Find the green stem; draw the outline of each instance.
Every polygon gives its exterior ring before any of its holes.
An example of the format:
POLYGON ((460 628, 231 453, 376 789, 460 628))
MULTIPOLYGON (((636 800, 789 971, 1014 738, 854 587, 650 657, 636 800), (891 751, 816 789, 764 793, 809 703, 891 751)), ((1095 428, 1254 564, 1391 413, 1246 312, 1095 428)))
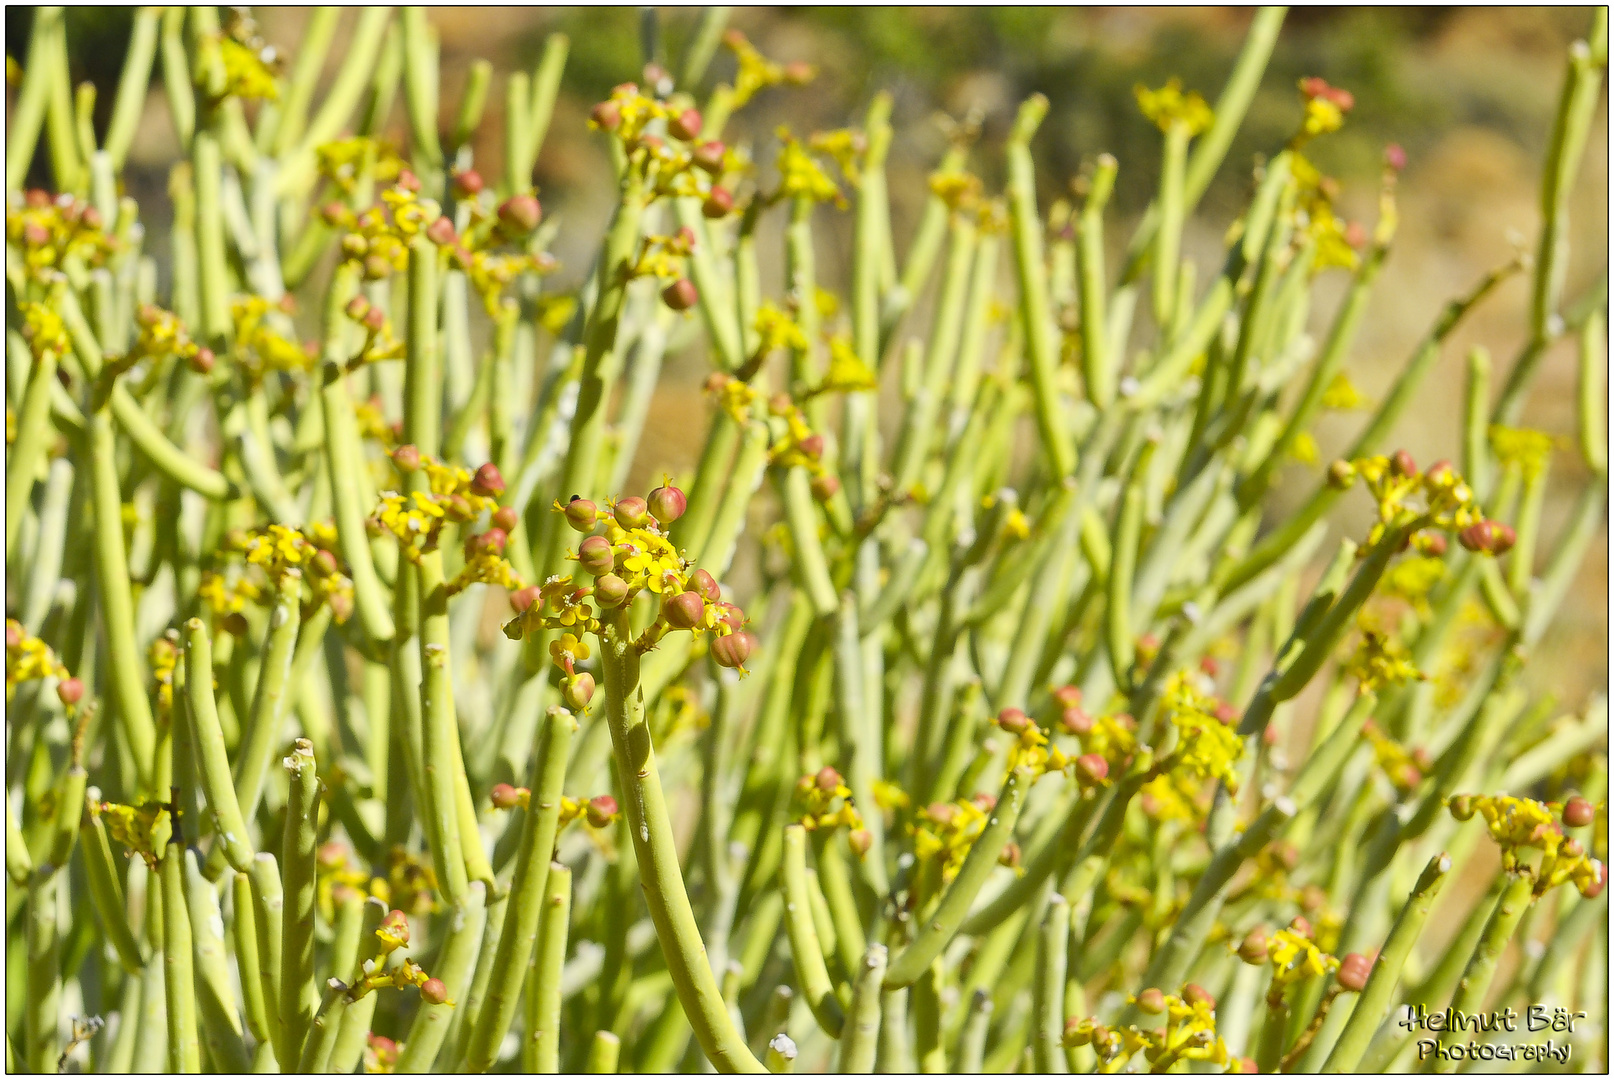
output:
POLYGON ((1070 905, 1057 893, 1050 898, 1038 937, 1032 1008, 1034 1015, 1032 1037, 1033 1061, 1038 1072, 1063 1074, 1069 1071, 1062 1042, 1068 942, 1070 935, 1070 905))
POLYGON ((887 948, 883 945, 875 944, 869 946, 859 967, 854 984, 850 1012, 840 1040, 836 1071, 844 1074, 872 1072, 874 1068, 881 1028, 882 981, 886 976, 887 948))
POLYGON ((280 1056, 283 1073, 296 1070, 292 1063, 300 1060, 313 1018, 316 992, 314 964, 314 931, 319 782, 311 743, 299 738, 285 762, 290 779, 283 834, 281 861, 283 900, 281 917, 280 1016, 284 1056, 280 1056))
POLYGON ((185 892, 184 862, 186 849, 177 838, 169 844, 162 859, 160 872, 163 914, 164 976, 167 1016, 167 1032, 170 1067, 180 1073, 201 1073, 201 1059, 192 949, 192 933, 185 892))
POLYGON ((551 1074, 559 1072, 562 997, 561 978, 566 952, 568 923, 572 896, 572 873, 570 868, 558 862, 551 862, 546 880, 536 948, 528 975, 528 1003, 526 1045, 531 1049, 530 1057, 524 1059, 524 1067, 530 1072, 551 1074))

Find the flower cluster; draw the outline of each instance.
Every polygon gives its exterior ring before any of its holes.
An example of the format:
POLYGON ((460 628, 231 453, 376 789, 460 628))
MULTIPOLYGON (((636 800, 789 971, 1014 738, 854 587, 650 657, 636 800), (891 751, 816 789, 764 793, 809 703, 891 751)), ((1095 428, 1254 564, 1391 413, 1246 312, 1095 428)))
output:
MULTIPOLYGON (((365 364, 388 360, 403 359, 406 351, 405 344, 396 335, 390 321, 381 307, 373 304, 366 296, 360 294, 354 296, 344 307, 344 316, 363 327, 366 338, 357 352, 347 362, 347 367, 352 370, 365 364)), ((369 435, 373 433, 364 421, 363 405, 359 405, 362 433, 369 435)), ((383 442, 390 441, 382 434, 383 442)))
POLYGON ((779 184, 774 196, 777 200, 804 198, 816 203, 832 203, 843 209, 848 203, 838 186, 804 144, 793 136, 787 127, 779 127, 775 133, 782 144, 774 165, 779 174, 779 184))
POLYGON ((1164 133, 1176 128, 1184 131, 1189 135, 1196 135, 1207 129, 1215 119, 1211 108, 1197 92, 1184 93, 1180 79, 1173 78, 1157 90, 1151 90, 1141 84, 1134 87, 1134 94, 1141 112, 1164 133))
POLYGON ((738 109, 748 102, 759 90, 780 84, 805 85, 815 77, 816 69, 811 65, 800 61, 783 64, 768 60, 749 41, 744 34, 736 30, 728 30, 723 37, 723 45, 735 54, 737 70, 734 82, 731 108, 738 109))
POLYGON ((505 489, 503 477, 492 463, 484 464, 474 473, 420 454, 414 446, 406 444, 391 451, 394 466, 405 475, 424 468, 429 489, 404 495, 391 491, 382 491, 380 504, 373 516, 380 526, 397 538, 407 558, 417 562, 425 551, 435 550, 444 522, 469 523, 486 511, 498 512, 497 498, 505 489))
POLYGON ((798 822, 807 830, 830 829, 843 826, 856 831, 864 826, 850 790, 839 772, 830 766, 825 766, 816 773, 801 777, 796 784, 796 800, 803 810, 798 822))
MULTIPOLYGON (((1511 869, 1521 866, 1521 853, 1528 848, 1542 851, 1541 863, 1534 869, 1536 897, 1564 882, 1571 882, 1586 898, 1594 898, 1602 892, 1607 880, 1607 868, 1600 860, 1590 857, 1578 840, 1566 835, 1550 804, 1513 796, 1457 795, 1448 800, 1449 811, 1461 822, 1478 813, 1485 822, 1489 834, 1502 850, 1504 866, 1511 869)), ((1573 825, 1577 818, 1565 807, 1565 819, 1573 825)))
POLYGON ((12 619, 6 619, 6 699, 10 700, 17 685, 25 681, 54 677, 64 681, 71 675, 45 642, 27 633, 22 624, 12 619))
MULTIPOLYGON (((344 623, 353 611, 354 598, 352 581, 341 573, 337 553, 337 536, 332 523, 323 522, 309 526, 308 533, 275 523, 248 533, 226 537, 226 549, 242 552, 248 565, 261 567, 272 589, 299 596, 297 580, 308 582, 312 596, 312 606, 328 603, 338 624, 344 623), (297 575, 288 581, 287 575, 293 572, 297 575)), ((250 585, 250 599, 259 600, 265 594, 250 585)), ((239 612, 241 605, 237 602, 231 605, 239 612)))
POLYGON ((1243 752, 1243 744, 1231 722, 1234 716, 1199 687, 1200 676, 1191 672, 1179 672, 1169 681, 1163 701, 1167 718, 1177 730, 1177 743, 1164 763, 1174 776, 1199 781, 1220 779, 1235 794, 1238 787, 1237 763, 1243 752))
POLYGON ((995 797, 987 793, 978 793, 970 798, 947 802, 934 802, 920 811, 914 826, 914 857, 921 862, 938 857, 941 861, 941 877, 944 882, 951 881, 957 874, 974 843, 986 827, 996 803, 995 797))
POLYGON ((1556 444, 1552 436, 1535 430, 1512 428, 1494 424, 1489 429, 1488 434, 1491 447, 1498 464, 1504 467, 1517 466, 1525 478, 1537 477, 1546 467, 1556 444))
MULTIPOLYGON (((156 701, 156 710, 159 717, 165 720, 171 715, 173 705, 174 677, 180 658, 177 631, 170 629, 164 636, 154 639, 147 650, 147 662, 152 674, 156 701)), ((245 618, 237 615, 243 625, 245 618)))
POLYGON ((70 259, 91 266, 99 265, 115 248, 115 240, 105 231, 108 224, 90 203, 65 193, 54 197, 42 190, 31 189, 25 193, 9 192, 6 219, 7 243, 21 252, 23 270, 29 277, 40 278, 50 271, 59 269, 70 259))
POLYGON ((41 359, 49 353, 59 359, 70 350, 70 341, 65 324, 55 310, 45 304, 23 302, 18 306, 23 318, 22 334, 34 356, 41 359))
POLYGON ((1353 242, 1359 243, 1363 238, 1358 227, 1347 226, 1334 214, 1333 204, 1339 190, 1338 181, 1324 175, 1304 156, 1295 151, 1289 168, 1297 186, 1296 210, 1298 223, 1315 246, 1311 269, 1316 272, 1333 267, 1355 269, 1359 260, 1353 242))
POLYGON ((1360 689, 1364 691, 1375 691, 1426 677, 1412 664, 1410 653, 1406 647, 1395 635, 1363 625, 1357 647, 1345 665, 1345 672, 1358 680, 1360 689))
MULTIPOLYGON (((390 987, 401 989, 408 986, 418 987, 423 1001, 430 1004, 455 1004, 448 1000, 446 987, 442 980, 429 976, 414 959, 407 958, 397 965, 388 965, 389 956, 409 944, 410 934, 407 917, 402 910, 392 909, 375 932, 378 944, 374 955, 363 962, 361 978, 353 986, 345 988, 349 999, 355 1001, 372 991, 390 987)), ((338 980, 332 979, 333 988, 343 989, 338 980)))
POLYGON ((1304 931, 1309 928, 1302 919, 1295 924, 1277 931, 1268 940, 1268 959, 1273 969, 1268 995, 1268 1002, 1277 1001, 1290 986, 1307 979, 1325 975, 1339 967, 1339 961, 1321 950, 1304 931))
POLYGON ((1410 750, 1388 736, 1374 722, 1370 721, 1363 725, 1362 736, 1372 747, 1376 764, 1383 771, 1397 791, 1404 795, 1412 791, 1421 781, 1430 764, 1427 753, 1420 748, 1410 750))
POLYGON ((1377 520, 1367 539, 1369 545, 1378 542, 1390 529, 1403 526, 1430 527, 1457 532, 1467 546, 1467 531, 1480 527, 1506 528, 1484 519, 1472 490, 1449 462, 1441 460, 1420 473, 1408 451, 1400 450, 1394 454, 1362 458, 1353 462, 1337 461, 1330 467, 1330 483, 1341 489, 1348 489, 1359 476, 1366 484, 1377 505, 1377 520))
POLYGON ((1339 130, 1343 126, 1345 116, 1354 106, 1354 96, 1348 91, 1334 87, 1319 77, 1306 77, 1299 81, 1299 89, 1304 102, 1304 113, 1301 130, 1294 138, 1292 145, 1297 147, 1312 138, 1339 130))
POLYGON ((345 193, 352 193, 362 174, 386 184, 396 180, 405 167, 403 160, 388 141, 362 136, 353 136, 320 145, 316 150, 319 172, 345 193))
POLYGON ((134 344, 122 360, 122 366, 130 366, 144 359, 159 359, 172 354, 198 372, 205 373, 211 369, 214 359, 212 351, 192 340, 183 324, 176 315, 154 305, 145 304, 135 313, 139 332, 134 344))
POLYGON ((1135 1026, 1110 1027, 1091 1017, 1067 1019, 1062 1040, 1065 1047, 1091 1046, 1099 1059, 1099 1073, 1120 1072, 1134 1055, 1142 1050, 1154 1073, 1170 1072, 1178 1062, 1203 1061, 1224 1066, 1236 1066, 1229 1071, 1243 1071, 1242 1063, 1232 1062, 1226 1045, 1215 1031, 1215 999, 1200 986, 1191 983, 1184 986, 1179 995, 1170 995, 1152 987, 1127 999, 1146 1015, 1163 1016, 1166 1026, 1146 1031, 1135 1026))
POLYGON ((254 294, 236 297, 230 305, 234 329, 234 357, 241 365, 250 380, 256 382, 272 371, 305 372, 312 368, 316 353, 286 338, 273 327, 270 312, 276 309, 263 297, 254 294))
POLYGON ((89 803, 90 812, 102 820, 110 837, 141 857, 154 871, 160 858, 156 850, 160 835, 168 833, 169 806, 149 801, 133 806, 109 802, 89 803))

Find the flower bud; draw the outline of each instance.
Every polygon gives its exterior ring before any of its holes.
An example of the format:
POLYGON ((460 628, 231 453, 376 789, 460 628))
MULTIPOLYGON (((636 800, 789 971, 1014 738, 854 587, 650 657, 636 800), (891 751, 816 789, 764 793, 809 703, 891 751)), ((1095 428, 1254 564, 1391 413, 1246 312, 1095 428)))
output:
POLYGON ((1438 558, 1445 556, 1448 546, 1446 536, 1442 533, 1430 530, 1418 533, 1414 538, 1414 546, 1422 555, 1438 558))
POLYGON ((998 860, 999 864, 1012 869, 1019 866, 1022 858, 1022 849, 1017 842, 1011 841, 1006 843, 999 856, 998 860))
POLYGON ((475 169, 464 169, 455 171, 453 178, 455 194, 461 198, 470 198, 479 194, 485 185, 483 179, 475 169))
POLYGON ((1416 475, 1417 471, 1415 461, 1409 452, 1404 449, 1399 449, 1390 458, 1391 471, 1393 475, 1404 478, 1416 475))
POLYGON ((611 609, 619 606, 627 599, 629 588, 625 580, 613 573, 605 573, 597 579, 594 588, 593 597, 602 608, 611 609))
POLYGON ((1391 143, 1386 146, 1384 153, 1385 161, 1389 168, 1397 172, 1403 171, 1407 163, 1407 158, 1404 150, 1398 143, 1391 143))
POLYGON ((392 908, 382 921, 379 929, 390 937, 397 940, 400 947, 409 943, 409 927, 406 914, 401 910, 392 908))
POLYGON ((699 292, 693 282, 686 278, 679 278, 664 288, 661 294, 663 301, 674 311, 685 311, 695 306, 699 299, 699 292))
POLYGON ((575 495, 568 503, 564 511, 567 522, 576 531, 586 533, 594 528, 598 519, 598 507, 591 501, 575 495))
POLYGON ((495 511, 491 517, 492 524, 508 533, 513 532, 520 522, 520 516, 517 510, 512 506, 504 506, 495 511))
POLYGON ((527 610, 538 600, 541 592, 540 585, 531 585, 515 591, 510 594, 509 601, 512 608, 518 614, 527 610))
POLYGON ((816 75, 816 68, 808 62, 799 60, 786 63, 783 70, 784 80, 788 85, 804 85, 812 80, 816 75))
POLYGON ((385 313, 378 307, 371 307, 360 320, 368 331, 379 333, 385 327, 386 321, 385 313))
POLYGON ((1265 926, 1259 925, 1250 930, 1238 945, 1237 953, 1241 960, 1252 965, 1260 965, 1267 962, 1269 945, 1265 926))
POLYGON ((699 625, 704 615, 704 603, 699 595, 689 590, 664 599, 661 608, 662 618, 675 629, 690 630, 699 625))
POLYGON ((1485 552, 1494 556, 1499 556, 1511 549, 1516 541, 1515 531, 1509 526, 1492 520, 1484 520, 1462 530, 1459 534, 1460 543, 1470 551, 1485 552))
POLYGON ((376 254, 370 254, 364 257, 363 266, 363 272, 366 279, 374 281, 384 280, 390 277, 394 269, 392 263, 382 255, 376 254))
POLYGON ((498 216, 501 223, 507 231, 518 236, 525 236, 537 228, 542 219, 542 210, 539 201, 531 194, 524 193, 512 196, 501 204, 498 209, 498 216))
POLYGON ((590 114, 593 123, 604 130, 613 131, 621 125, 621 110, 615 101, 601 101, 593 107, 590 114))
POLYGON ((1336 489, 1345 490, 1352 486, 1356 478, 1356 468, 1348 461, 1339 459, 1331 463, 1328 469, 1327 478, 1328 485, 1336 489))
POLYGON ((228 633, 237 638, 244 638, 250 633, 250 626, 245 616, 241 613, 235 612, 227 615, 222 619, 220 625, 228 633))
POLYGON ((70 677, 60 681, 55 690, 60 701, 64 706, 73 707, 82 699, 84 692, 84 685, 78 677, 70 677))
POLYGON ((1465 794, 1453 795, 1448 800, 1448 809, 1454 819, 1458 821, 1467 821, 1475 814, 1474 796, 1465 794))
POLYGON ((1562 811, 1562 820, 1564 825, 1573 828, 1582 828, 1592 824, 1595 817, 1595 809, 1592 803, 1583 797, 1575 796, 1567 800, 1562 811))
POLYGON ((444 504, 445 518, 460 523, 468 522, 474 518, 476 514, 469 501, 463 496, 457 493, 448 495, 444 504))
POLYGON ((496 554, 502 554, 507 546, 508 536, 504 529, 494 527, 479 535, 481 549, 496 554))
POLYGON ((839 479, 832 474, 824 473, 813 478, 810 484, 811 493, 816 501, 823 503, 829 502, 839 493, 841 486, 839 479))
POLYGON ((420 987, 420 997, 424 1002, 434 1005, 440 1005, 448 1002, 448 995, 446 985, 440 978, 433 977, 426 980, 420 987))
POLYGON ((831 766, 825 765, 815 775, 815 782, 819 790, 827 793, 832 792, 844 782, 840 773, 831 766))
POLYGON ((1289 929, 1300 935, 1309 939, 1313 934, 1313 928, 1311 922, 1303 916, 1297 914, 1289 925, 1289 929))
POLYGON ((593 676, 587 672, 578 672, 562 680, 563 697, 569 707, 576 710, 583 710, 588 706, 595 692, 596 686, 593 676))
POLYGON ((725 151, 724 143, 716 141, 707 141, 696 146, 692 152, 692 164, 715 178, 723 173, 725 151))
POLYGON ((1076 758, 1074 764, 1077 780, 1084 786, 1092 786, 1098 784, 1107 777, 1109 766, 1107 760, 1099 754, 1089 753, 1076 758))
POLYGON ((212 371, 215 361, 215 355, 212 349, 202 345, 188 358, 188 366, 198 374, 207 375, 212 371))
POLYGON ((1022 709, 1007 707, 1000 711, 996 719, 997 725, 1004 731, 1017 735, 1024 733, 1030 727, 1030 720, 1022 709))
POLYGON ((722 186, 714 185, 702 204, 702 214, 709 219, 720 219, 733 212, 734 204, 732 194, 722 186))
POLYGON ((1365 989, 1375 961, 1360 953, 1351 952, 1343 956, 1336 977, 1341 987, 1347 991, 1359 993, 1365 989))
POLYGON ((412 444, 404 444, 397 447, 392 451, 391 456, 395 468, 400 472, 406 474, 413 473, 421 466, 421 456, 417 447, 412 444))
POLYGON ((682 490, 675 486, 666 485, 655 488, 646 499, 648 511, 664 526, 679 519, 685 513, 687 506, 687 498, 682 490))
POLYGON ((394 185, 403 190, 418 193, 421 189, 421 184, 417 176, 410 169, 401 169, 394 185))
POLYGON ((345 306, 344 311, 347 316, 355 321, 363 319, 368 313, 372 306, 368 298, 362 294, 357 294, 351 298, 345 306))
POLYGON ((585 812, 588 824, 596 828, 603 828, 609 825, 619 812, 618 802, 611 796, 607 794, 594 797, 587 802, 585 812))
POLYGON ((524 800, 530 793, 524 788, 518 788, 508 783, 498 783, 491 789, 490 796, 492 804, 496 809, 507 810, 523 804, 524 800))
POLYGON ((585 538, 578 547, 578 562, 585 571, 596 577, 609 573, 614 569, 614 553, 611 543, 605 536, 592 535, 585 538))
POLYGON ((446 216, 440 216, 425 229, 426 238, 440 246, 449 246, 455 244, 457 240, 457 236, 452 219, 446 216))
POLYGON ((873 838, 871 833, 866 829, 857 829, 849 832, 847 837, 849 846, 860 859, 866 856, 872 847, 873 838))
POLYGON ((617 500, 613 507, 613 514, 618 524, 625 529, 641 528, 648 524, 649 520, 648 506, 646 500, 635 496, 629 496, 617 500))
POLYGON ((1216 1004, 1216 998, 1202 987, 1194 983, 1189 983, 1182 989, 1182 997, 1184 1001, 1193 1004, 1203 1004, 1206 1008, 1214 1009, 1216 1004))
POLYGON ((994 809, 997 803, 997 797, 989 792, 976 792, 970 797, 970 801, 976 805, 982 812, 989 813, 994 809))
POLYGON ((1145 1014, 1156 1015, 1163 1013, 1167 1007, 1164 993, 1158 987, 1149 987, 1139 993, 1136 997, 1136 1006, 1145 1014))
POLYGON ((1053 700, 1062 710, 1081 705, 1083 697, 1080 687, 1073 685, 1066 685, 1055 689, 1052 693, 1053 700))
POLYGON ((753 650, 755 638, 748 632, 741 631, 714 638, 710 647, 710 652, 715 662, 723 667, 733 669, 741 668, 753 650))
POLYGON ((698 137, 703 125, 703 118, 697 110, 690 107, 668 121, 667 130, 673 137, 683 141, 692 141, 698 137))
POLYGON ((496 497, 504 492, 506 485, 501 473, 495 464, 488 462, 479 467, 474 474, 471 485, 471 490, 475 493, 484 497, 496 497))

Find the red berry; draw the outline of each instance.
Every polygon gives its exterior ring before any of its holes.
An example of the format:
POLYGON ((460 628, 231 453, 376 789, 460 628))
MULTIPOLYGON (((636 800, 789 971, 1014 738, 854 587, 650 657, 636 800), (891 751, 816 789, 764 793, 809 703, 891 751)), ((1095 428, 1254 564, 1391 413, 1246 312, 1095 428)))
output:
POLYGON ((721 591, 719 585, 710 573, 703 569, 698 569, 689 576, 688 586, 706 601, 718 601, 721 597, 721 591))
POLYGON ((693 282, 686 278, 679 278, 662 290, 661 297, 668 307, 676 311, 685 311, 695 306, 699 299, 699 291, 693 282))
POLYGON ((691 591, 687 591, 663 599, 661 613, 666 622, 675 629, 690 630, 699 625, 704 615, 704 603, 699 595, 691 591))
POLYGON ((466 169, 455 172, 454 181, 456 193, 462 197, 473 197, 481 192, 484 186, 484 180, 475 169, 466 169))
POLYGON ((629 496, 618 500, 614 505, 613 514, 619 525, 625 529, 641 528, 649 522, 648 506, 645 500, 635 496, 629 496))
POLYGON ((614 608, 621 605, 627 598, 629 590, 627 583, 621 578, 613 573, 606 573, 596 580, 593 596, 602 608, 614 608))
POLYGON ((734 205, 732 194, 724 187, 714 185, 702 205, 702 214, 709 219, 720 219, 732 212, 734 205))
POLYGON ((826 473, 813 478, 810 485, 812 496, 820 503, 827 503, 839 493, 841 485, 837 477, 826 473))
POLYGON ((692 152, 692 164, 714 177, 720 176, 724 170, 725 147, 722 142, 710 141, 698 145, 692 152))
POLYGON ((70 677, 60 681, 57 686, 56 691, 58 698, 64 706, 72 707, 82 699, 84 692, 84 686, 81 680, 76 677, 70 677))
POLYGON ((692 141, 698 137, 703 125, 703 118, 697 110, 692 108, 685 110, 668 121, 668 131, 673 137, 685 141, 692 141))
POLYGON ((1023 710, 1012 707, 1006 707, 1000 711, 996 720, 997 725, 1004 731, 1018 735, 1028 730, 1031 722, 1023 710))
POLYGON ((1591 802, 1579 796, 1575 796, 1566 801, 1562 813, 1562 820, 1565 825, 1572 828, 1582 828, 1592 824, 1595 817, 1595 808, 1591 802))
POLYGON ((540 595, 540 587, 536 585, 531 585, 515 591, 510 594, 509 601, 513 610, 518 613, 526 611, 537 601, 540 595))
POLYGON ((578 551, 578 562, 585 571, 596 577, 609 573, 614 569, 614 553, 610 541, 604 536, 592 535, 587 537, 580 543, 578 551))
POLYGON ((434 243, 440 246, 449 246, 457 243, 457 235, 452 220, 445 215, 439 217, 428 226, 425 231, 426 237, 434 243))
POLYGON ((519 512, 512 506, 504 506, 495 511, 491 519, 494 525, 504 530, 507 534, 514 531, 520 521, 519 512))
POLYGON ((595 125, 605 130, 613 131, 621 125, 621 114, 620 107, 613 101, 608 100, 596 104, 591 111, 591 118, 595 125))
POLYGON ((1336 976, 1341 987, 1348 991, 1360 993, 1366 986, 1373 967, 1374 961, 1362 954, 1352 952, 1342 957, 1336 976))
POLYGON ((574 530, 587 533, 594 528, 598 519, 598 508, 592 501, 574 496, 566 506, 565 515, 568 523, 574 530))
POLYGON ((713 639, 710 650, 713 658, 720 666, 733 669, 742 667, 754 648, 754 638, 749 632, 739 631, 713 639))
POLYGON ((595 828, 604 828, 614 819, 619 812, 618 802, 611 795, 600 795, 589 800, 586 807, 586 814, 588 823, 595 828))
POLYGON ((1090 786, 1098 783, 1106 778, 1109 770, 1108 762, 1101 755, 1090 753, 1079 756, 1075 761, 1075 769, 1078 780, 1086 785, 1090 786))
POLYGON ((527 235, 537 228, 542 219, 542 207, 535 196, 525 193, 510 197, 498 207, 498 216, 501 223, 509 232, 519 236, 527 235))
POLYGON ((678 487, 668 485, 655 488, 647 498, 647 506, 650 513, 663 525, 669 524, 682 516, 687 509, 687 497, 678 487))
POLYGON ((448 999, 447 987, 441 979, 433 977, 426 980, 420 987, 420 997, 429 1004, 438 1005, 446 1003, 448 999))

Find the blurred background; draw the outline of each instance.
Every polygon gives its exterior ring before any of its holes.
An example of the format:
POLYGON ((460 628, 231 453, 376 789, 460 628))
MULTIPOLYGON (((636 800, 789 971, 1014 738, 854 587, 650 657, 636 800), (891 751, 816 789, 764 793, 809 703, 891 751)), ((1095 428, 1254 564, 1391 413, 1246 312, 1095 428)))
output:
MULTIPOLYGON (((1349 368, 1369 397, 1386 388, 1444 303, 1521 246, 1534 250, 1540 222, 1536 192, 1562 79, 1565 48, 1590 25, 1585 8, 1336 8, 1292 9, 1258 96, 1184 243, 1205 277, 1221 260, 1221 238, 1247 195, 1253 157, 1281 146, 1299 119, 1297 79, 1314 74, 1351 91, 1358 102, 1344 130, 1314 144, 1313 160, 1343 183, 1342 211, 1372 226, 1382 148, 1399 142, 1409 159, 1400 187, 1401 228, 1349 368)), ((729 20, 772 60, 809 60, 820 72, 811 87, 767 89, 729 123, 728 141, 753 141, 758 160, 770 159, 774 128, 787 121, 798 134, 856 124, 874 91, 893 92, 895 136, 889 170, 896 244, 904 252, 927 192, 926 178, 947 145, 939 115, 981 114, 984 128, 969 165, 994 189, 1001 180, 1001 143, 1018 102, 1038 90, 1053 106, 1034 143, 1044 208, 1099 151, 1115 153, 1121 166, 1108 235, 1117 255, 1158 174, 1160 136, 1138 113, 1132 88, 1176 77, 1214 101, 1248 26, 1249 10, 1212 8, 803 8, 736 8, 729 20)), ((497 70, 474 161, 487 177, 501 172, 503 73, 533 66, 546 33, 563 30, 572 39, 562 96, 534 176, 547 212, 562 219, 555 252, 564 263, 558 287, 570 287, 584 271, 614 201, 604 143, 586 129, 587 109, 618 83, 640 78, 642 8, 439 8, 429 14, 441 37, 443 124, 450 124, 471 61, 485 57, 497 70)), ((1523 342, 1528 283, 1519 275, 1484 304, 1457 332, 1394 440, 1421 460, 1455 456, 1465 354, 1476 343, 1492 350, 1498 380, 1523 342)), ((1607 529, 1587 563, 1532 672, 1569 709, 1607 686, 1607 529)), ((635 467, 641 478, 691 467, 705 424, 699 384, 709 368, 697 350, 668 367, 635 467)), ((1572 303, 1606 270, 1608 250, 1607 89, 1570 204, 1572 258, 1564 296, 1572 303)), ((167 173, 178 152, 158 68, 127 172, 129 191, 142 205, 154 256, 163 261, 167 173)), ((73 79, 98 85, 98 126, 107 122, 133 9, 80 6, 67 11, 73 79)), ((1572 342, 1549 354, 1525 415, 1528 427, 1573 434, 1575 365, 1572 342)), ((851 215, 826 210, 818 225, 820 276, 834 286, 847 276, 851 215)), ((1556 458, 1546 523, 1549 546, 1585 476, 1569 445, 1556 458)), ((296 47, 307 9, 252 8, 266 38, 284 51, 296 47)), ((664 49, 676 61, 700 10, 666 8, 658 14, 664 49)), ((1360 423, 1360 415, 1332 414, 1317 431, 1325 462, 1360 423)), ((32 9, 6 8, 7 47, 23 63, 32 9)), ((1298 500, 1316 482, 1313 468, 1295 463, 1274 496, 1280 504, 1298 500)), ((777 229, 760 237, 766 289, 777 294, 780 243, 777 229)), ((1345 278, 1336 271, 1313 318, 1325 327, 1345 278)), ((1366 522, 1366 500, 1352 500, 1335 525, 1358 533, 1366 522)), ((732 77, 734 59, 720 50, 705 85, 732 77)), ((407 147, 401 98, 390 117, 394 144, 407 147)), ((356 16, 348 13, 328 67, 351 61, 340 44, 356 16)))

